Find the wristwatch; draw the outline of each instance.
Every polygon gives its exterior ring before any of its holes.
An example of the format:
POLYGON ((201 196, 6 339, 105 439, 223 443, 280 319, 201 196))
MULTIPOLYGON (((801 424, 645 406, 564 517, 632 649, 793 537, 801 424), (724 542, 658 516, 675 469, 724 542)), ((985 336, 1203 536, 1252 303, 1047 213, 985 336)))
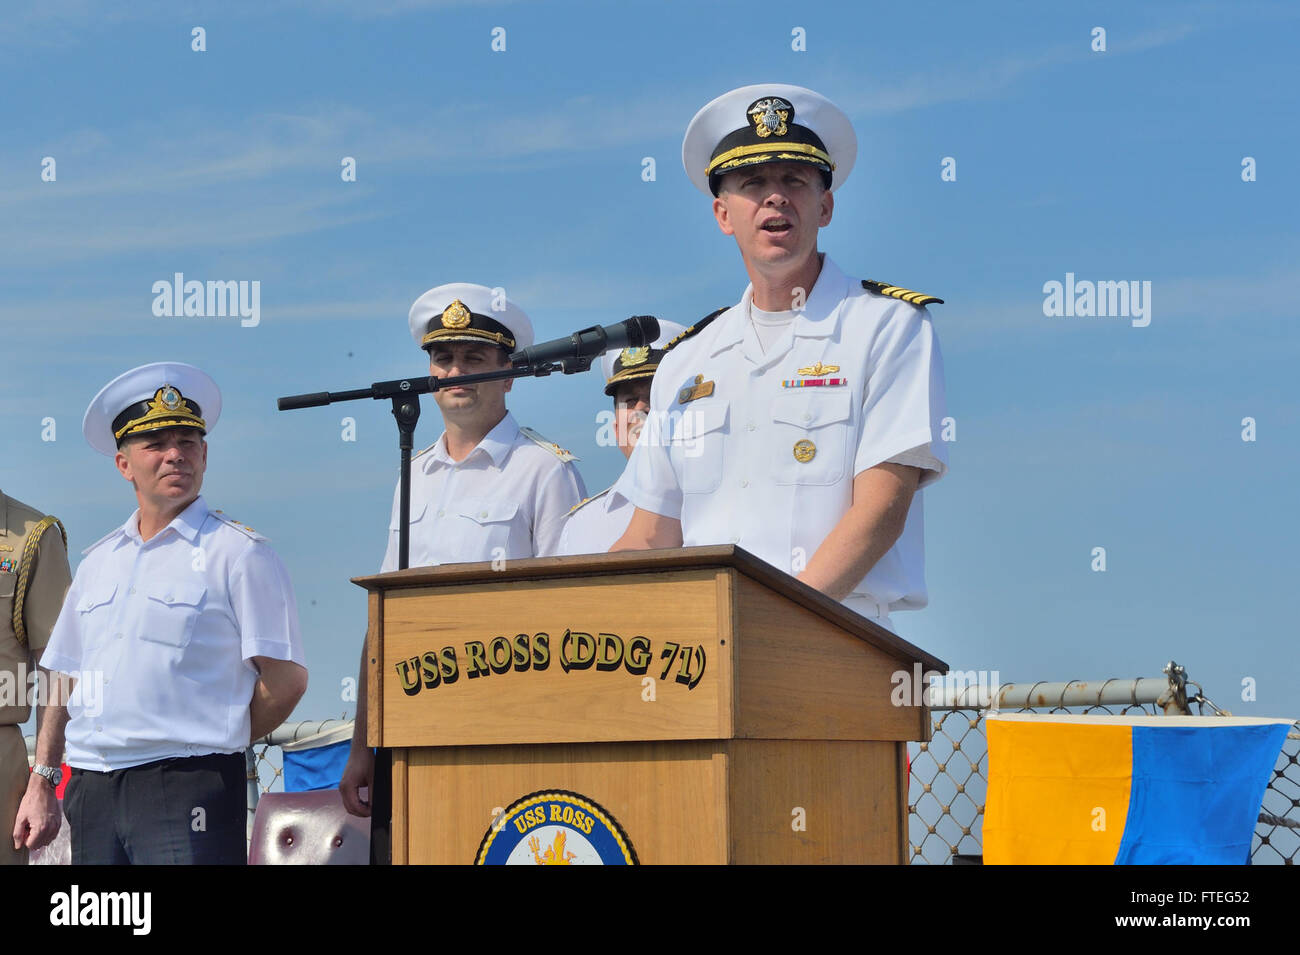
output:
POLYGON ((38 764, 33 767, 34 773, 47 779, 53 788, 57 788, 60 784, 62 780, 62 771, 61 767, 52 767, 38 764))

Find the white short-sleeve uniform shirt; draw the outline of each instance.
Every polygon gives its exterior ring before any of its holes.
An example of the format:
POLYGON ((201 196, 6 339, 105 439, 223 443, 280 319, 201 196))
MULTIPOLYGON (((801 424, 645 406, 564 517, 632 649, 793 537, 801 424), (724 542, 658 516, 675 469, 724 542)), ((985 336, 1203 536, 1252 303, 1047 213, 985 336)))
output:
MULTIPOLYGON (((868 290, 847 276, 826 255, 818 280, 793 324, 764 353, 750 319, 751 285, 740 302, 666 355, 653 379, 650 416, 618 487, 636 507, 681 520, 684 546, 734 543, 788 573, 797 575, 851 505, 854 476, 884 461, 924 462, 920 488, 930 485, 947 470, 947 451, 940 437, 945 408, 941 354, 927 310, 868 290), (681 402, 684 389, 702 396, 681 402)), ((922 492, 914 496, 902 535, 843 602, 865 616, 884 617, 889 611, 925 607, 922 492)))
POLYGON ((579 506, 566 518, 555 556, 606 553, 627 529, 635 508, 615 486, 594 496, 579 506))
MULTIPOLYGON (((415 457, 412 464, 409 557, 410 567, 534 557, 554 553, 566 515, 585 495, 585 487, 575 465, 523 434, 509 412, 464 459, 456 463, 447 455, 445 433, 430 447, 415 457)), ((400 485, 395 489, 387 546, 380 572, 398 570, 400 485)))
POLYGON ((295 598, 286 568, 262 536, 213 511, 200 496, 148 542, 140 537, 137 510, 126 523, 85 551, 42 659, 42 667, 76 676, 66 732, 67 762, 74 767, 103 772, 168 758, 243 751, 249 745, 251 699, 258 676, 252 657, 261 656, 305 665, 295 598))

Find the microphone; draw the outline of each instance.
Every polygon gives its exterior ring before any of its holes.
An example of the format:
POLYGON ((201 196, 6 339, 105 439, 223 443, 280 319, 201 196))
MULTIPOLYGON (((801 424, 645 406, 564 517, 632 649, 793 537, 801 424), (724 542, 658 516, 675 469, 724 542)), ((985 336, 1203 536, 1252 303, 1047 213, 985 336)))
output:
POLYGON ((610 350, 651 345, 660 335, 659 322, 654 316, 635 316, 622 322, 603 327, 595 326, 577 332, 565 338, 548 341, 519 350, 509 357, 515 369, 575 360, 589 360, 610 350))

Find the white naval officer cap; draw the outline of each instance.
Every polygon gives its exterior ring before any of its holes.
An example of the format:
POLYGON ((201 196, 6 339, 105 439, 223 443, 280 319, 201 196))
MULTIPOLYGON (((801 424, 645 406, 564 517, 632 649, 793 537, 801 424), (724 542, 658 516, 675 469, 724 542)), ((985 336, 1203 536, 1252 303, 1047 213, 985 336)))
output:
POLYGON ((506 298, 502 290, 469 283, 452 283, 433 288, 422 294, 410 308, 409 325, 413 339, 427 352, 435 342, 457 341, 489 342, 503 347, 510 353, 534 344, 533 324, 523 310, 506 298))
POLYGON ((674 322, 659 320, 660 335, 650 346, 628 347, 616 352, 612 350, 604 353, 601 360, 603 373, 606 380, 605 395, 613 397, 619 384, 626 381, 652 377, 666 352, 668 342, 685 331, 684 327, 674 322))
POLYGON ((220 415, 222 404, 220 391, 211 377, 195 366, 179 362, 157 362, 136 367, 120 375, 103 387, 90 403, 83 418, 83 433, 92 448, 110 457, 115 455, 122 440, 129 436, 172 427, 191 427, 205 434, 214 428, 220 415))
POLYGON ((857 158, 857 137, 847 116, 824 96, 806 88, 785 84, 763 84, 743 87, 721 95, 702 108, 690 122, 683 141, 682 158, 687 175, 700 190, 716 196, 720 180, 726 173, 745 167, 772 162, 808 163, 821 171, 828 189, 835 190, 846 180, 857 158))

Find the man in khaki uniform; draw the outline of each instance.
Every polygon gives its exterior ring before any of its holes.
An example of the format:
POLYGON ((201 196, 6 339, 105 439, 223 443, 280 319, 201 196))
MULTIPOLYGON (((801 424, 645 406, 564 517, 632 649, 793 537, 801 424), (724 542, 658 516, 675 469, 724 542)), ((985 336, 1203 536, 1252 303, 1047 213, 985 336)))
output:
MULTIPOLYGON (((71 579, 62 525, 0 491, 0 864, 26 864, 28 851, 48 844, 58 832, 62 815, 55 795, 62 755, 62 725, 46 727, 48 718, 60 708, 47 706, 49 699, 39 699, 37 764, 42 773, 30 772, 20 725, 31 716, 28 681, 51 634, 71 579)), ((44 670, 38 685, 49 688, 52 676, 44 670)))

